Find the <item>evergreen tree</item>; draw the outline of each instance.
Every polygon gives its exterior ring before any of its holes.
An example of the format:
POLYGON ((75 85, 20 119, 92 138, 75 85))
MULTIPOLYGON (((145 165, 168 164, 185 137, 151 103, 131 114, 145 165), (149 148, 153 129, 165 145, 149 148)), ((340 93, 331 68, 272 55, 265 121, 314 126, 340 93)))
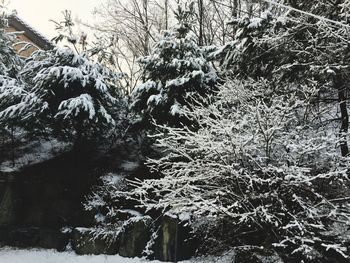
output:
POLYGON ((17 54, 13 47, 14 35, 6 32, 6 27, 8 26, 8 22, 7 17, 5 12, 5 8, 0 1, 0 99, 0 110, 6 106, 8 102, 5 98, 10 99, 9 96, 11 95, 14 97, 10 100, 16 100, 15 97, 19 95, 20 91, 18 90, 13 90, 12 94, 9 94, 8 95, 9 90, 13 89, 18 86, 18 81, 14 79, 16 79, 18 72, 22 66, 23 62, 17 54))
POLYGON ((13 42, 16 34, 6 32, 6 28, 8 27, 8 23, 6 11, 4 4, 0 0, 0 76, 3 75, 14 77, 20 68, 21 60, 13 47, 13 42))
POLYGON ((132 106, 136 111, 140 112, 144 120, 148 121, 153 118, 160 123, 167 123, 173 125, 177 125, 181 123, 187 123, 188 120, 184 113, 183 109, 189 107, 189 103, 195 97, 204 96, 212 91, 217 79, 217 75, 211 64, 206 60, 203 49, 197 45, 195 36, 191 31, 191 19, 193 15, 193 3, 187 6, 179 6, 175 14, 178 21, 178 25, 173 32, 165 32, 163 39, 156 43, 150 55, 139 59, 144 68, 144 76, 145 82, 137 87, 133 93, 133 102, 132 106))
MULTIPOLYGON (((15 33, 8 33, 6 29, 8 25, 7 17, 4 2, 0 0, 0 112, 15 103, 20 103, 24 91, 24 87, 18 79, 18 73, 23 63, 13 47, 13 42, 15 37, 15 33)), ((4 147, 11 142, 12 154, 13 155, 15 140, 15 129, 17 120, 15 117, 0 125, 0 136, 4 147)), ((9 151, 5 149, 4 154, 9 151)))
POLYGON ((20 118, 20 124, 28 131, 41 135, 51 135, 65 140, 72 141, 79 145, 88 140, 93 140, 101 138, 116 125, 118 110, 123 103, 117 86, 118 80, 121 76, 98 64, 92 62, 84 55, 79 55, 67 48, 57 48, 53 50, 37 52, 24 67, 21 73, 21 77, 26 85, 26 91, 21 98, 20 102, 14 104, 0 112, 0 120, 5 123, 12 118, 20 118))

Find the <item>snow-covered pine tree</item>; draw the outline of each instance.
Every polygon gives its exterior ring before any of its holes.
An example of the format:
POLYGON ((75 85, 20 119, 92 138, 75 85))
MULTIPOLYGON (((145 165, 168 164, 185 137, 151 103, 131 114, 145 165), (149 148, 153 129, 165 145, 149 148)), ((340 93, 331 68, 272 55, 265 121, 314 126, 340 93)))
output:
MULTIPOLYGON (((21 102, 20 101, 24 91, 24 87, 18 79, 18 72, 23 64, 22 60, 17 54, 13 46, 13 42, 15 37, 15 33, 9 33, 5 30, 8 25, 6 10, 4 2, 0 0, 0 112, 15 103, 21 102)), ((13 150, 15 140, 14 135, 14 130, 18 119, 14 118, 7 121, 7 122, 0 126, 0 134, 2 143, 4 143, 4 147, 11 139, 12 143, 12 148, 13 150)), ((8 150, 4 150, 4 152, 8 152, 8 150)))
POLYGON ((132 107, 141 114, 142 117, 146 122, 153 118, 159 123, 167 123, 172 125, 176 125, 189 122, 183 110, 189 106, 189 102, 195 97, 202 96, 212 92, 217 79, 217 75, 213 67, 205 58, 203 49, 197 45, 195 36, 191 31, 191 19, 193 15, 194 7, 193 3, 189 5, 178 6, 175 15, 178 21, 178 24, 174 31, 165 32, 163 39, 156 43, 149 56, 141 58, 139 62, 143 65, 144 71, 144 78, 145 82, 140 85, 134 90, 132 107))
POLYGON ((21 99, 25 92, 24 88, 21 82, 18 77, 18 73, 23 65, 23 61, 18 55, 13 47, 14 35, 6 32, 6 28, 8 25, 6 14, 2 7, 0 2, 0 112, 15 103, 19 103, 21 99))
POLYGON ((54 50, 37 52, 24 67, 21 73, 21 77, 25 83, 27 91, 22 97, 20 102, 14 104, 0 112, 0 120, 5 123, 10 119, 15 117, 21 119, 21 125, 28 131, 37 134, 53 136, 65 140, 71 141, 79 145, 88 140, 97 140, 104 137, 106 133, 117 124, 118 112, 123 103, 117 86, 118 80, 122 75, 118 74, 99 64, 91 62, 84 54, 75 54, 70 48, 55 48, 54 50))
POLYGON ((6 32, 6 28, 8 24, 7 16, 5 8, 0 1, 0 75, 6 75, 14 78, 16 74, 20 68, 21 62, 22 62, 18 55, 13 47, 13 42, 16 34, 6 32))
POLYGON ((6 10, 3 2, 0 0, 0 99, 0 110, 4 108, 7 103, 5 97, 10 100, 9 96, 13 94, 13 101, 19 92, 14 90, 12 94, 8 94, 8 90, 14 88, 18 85, 18 81, 15 80, 17 74, 21 67, 23 63, 21 59, 17 54, 13 46, 15 35, 11 33, 6 32, 6 28, 8 25, 6 10))

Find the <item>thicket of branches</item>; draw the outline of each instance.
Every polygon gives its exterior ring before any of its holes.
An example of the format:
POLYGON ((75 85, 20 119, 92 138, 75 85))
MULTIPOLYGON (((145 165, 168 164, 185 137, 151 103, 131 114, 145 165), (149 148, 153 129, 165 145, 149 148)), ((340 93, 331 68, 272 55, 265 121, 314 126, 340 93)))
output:
MULTIPOLYGON (((106 227, 113 227, 119 209, 125 209, 128 201, 140 212, 152 215, 170 213, 179 215, 191 214, 194 229, 205 221, 209 228, 201 234, 216 238, 228 247, 249 244, 275 249, 288 261, 328 260, 331 253, 342 259, 349 257, 349 239, 344 234, 350 224, 348 199, 349 159, 348 135, 349 131, 348 100, 350 77, 350 40, 349 1, 274 1, 270 0, 254 1, 194 1, 188 5, 182 5, 173 16, 174 2, 108 0, 96 13, 105 16, 109 23, 95 27, 100 36, 110 40, 108 46, 100 45, 88 52, 84 42, 81 55, 78 48, 38 52, 22 65, 11 46, 11 38, 4 30, 5 22, 1 22, 0 49, 0 121, 9 133, 14 126, 29 132, 48 130, 57 137, 79 141, 81 137, 94 138, 118 129, 120 109, 126 100, 120 89, 120 75, 105 66, 123 69, 127 66, 130 73, 126 83, 134 113, 148 122, 155 121, 154 126, 148 131, 153 155, 146 163, 152 172, 152 179, 115 180, 104 177, 103 185, 90 198, 86 208, 99 212, 99 223, 106 227), (224 220, 227 233, 222 240, 213 229, 224 220)), ((73 46, 78 43, 68 23, 67 31, 62 30, 58 39, 66 37, 73 46)))
MULTIPOLYGON (((331 257, 348 258, 348 238, 343 233, 347 230, 349 222, 348 191, 349 168, 348 129, 349 36, 349 1, 262 1, 258 3, 239 1, 216 1, 217 5, 231 7, 231 16, 228 24, 230 40, 224 43, 217 38, 214 46, 206 47, 207 54, 206 59, 211 60, 224 84, 218 86, 219 91, 205 101, 201 100, 194 101, 182 112, 197 125, 178 127, 156 125, 158 133, 151 135, 155 142, 154 147, 163 157, 150 159, 146 163, 158 177, 131 181, 126 191, 111 187, 109 197, 125 198, 137 203, 140 211, 178 214, 189 213, 193 216, 193 228, 205 218, 213 228, 224 220, 228 233, 222 242, 229 246, 250 244, 274 248, 288 261, 303 260, 308 263, 317 260, 326 261, 331 257)), ((197 37, 198 43, 202 45, 206 43, 202 31, 197 37)), ((216 233, 208 231, 204 235, 220 238, 216 233)))

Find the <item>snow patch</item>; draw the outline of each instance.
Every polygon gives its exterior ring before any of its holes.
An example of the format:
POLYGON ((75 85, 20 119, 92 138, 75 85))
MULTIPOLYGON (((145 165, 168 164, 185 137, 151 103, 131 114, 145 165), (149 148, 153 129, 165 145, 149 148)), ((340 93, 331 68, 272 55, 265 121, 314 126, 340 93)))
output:
POLYGON ((14 160, 14 167, 12 161, 13 160, 6 160, 0 164, 0 172, 13 172, 18 171, 23 168, 27 166, 37 164, 51 159, 57 156, 62 153, 69 148, 70 144, 59 141, 56 139, 50 139, 52 140, 42 141, 38 143, 30 143, 23 147, 31 149, 30 151, 23 154, 19 157, 14 160))
POLYGON ((85 262, 94 263, 138 263, 145 262, 160 263, 160 261, 148 261, 143 259, 137 258, 125 258, 118 255, 87 255, 79 256, 72 252, 58 252, 55 250, 33 249, 26 250, 20 249, 6 248, 2 248, 0 251, 0 258, 1 263, 63 263, 87 263, 85 262))
POLYGON ((134 161, 124 161, 121 165, 120 167, 125 171, 129 172, 134 171, 139 167, 139 163, 134 161))

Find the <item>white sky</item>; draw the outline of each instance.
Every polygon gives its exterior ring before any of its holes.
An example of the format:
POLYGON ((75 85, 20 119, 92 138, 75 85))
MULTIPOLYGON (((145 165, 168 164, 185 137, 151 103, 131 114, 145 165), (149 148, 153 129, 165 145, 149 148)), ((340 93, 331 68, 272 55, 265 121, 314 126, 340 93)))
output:
POLYGON ((93 17, 92 13, 95 7, 98 7, 102 0, 9 0, 10 2, 7 9, 11 10, 16 9, 19 15, 22 19, 41 33, 50 39, 55 36, 56 36, 53 23, 48 21, 51 19, 57 21, 62 21, 63 17, 61 12, 64 10, 71 10, 73 19, 78 18, 84 21, 93 22, 93 17))

